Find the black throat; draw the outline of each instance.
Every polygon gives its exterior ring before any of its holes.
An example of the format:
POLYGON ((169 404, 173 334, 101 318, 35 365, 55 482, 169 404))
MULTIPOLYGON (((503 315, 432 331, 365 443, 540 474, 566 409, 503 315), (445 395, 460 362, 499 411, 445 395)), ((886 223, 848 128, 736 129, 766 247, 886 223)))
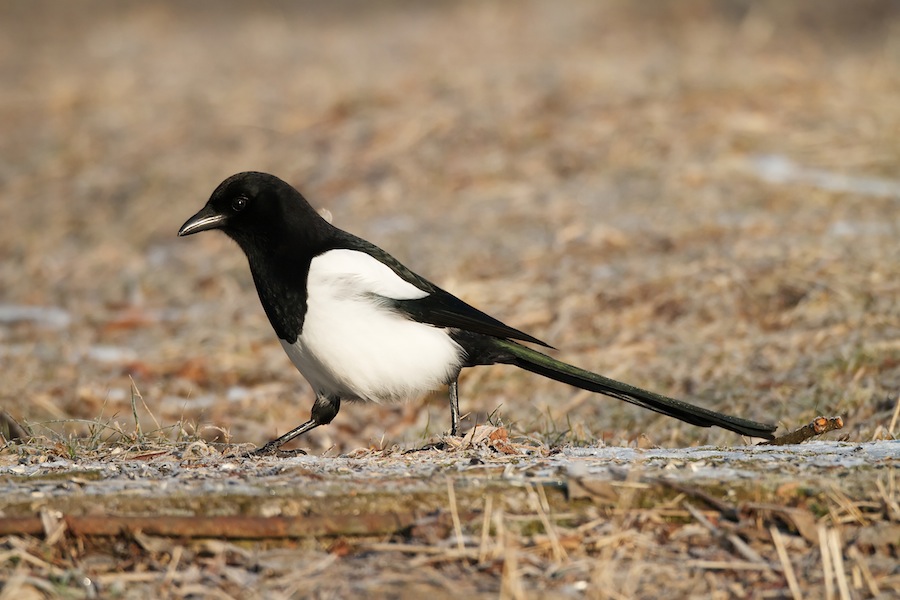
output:
POLYGON ((295 343, 302 332, 307 310, 307 280, 312 256, 290 261, 278 261, 274 262, 261 258, 257 259, 248 254, 248 260, 256 288, 262 305, 271 324, 279 338, 291 344, 295 343))
POLYGON ((316 215, 316 219, 312 219, 301 225, 287 221, 276 224, 264 231, 225 231, 245 252, 260 300, 272 326, 279 338, 291 344, 295 343, 302 332, 306 314, 308 294, 307 287, 309 270, 312 259, 319 254, 333 247, 336 229, 316 215))

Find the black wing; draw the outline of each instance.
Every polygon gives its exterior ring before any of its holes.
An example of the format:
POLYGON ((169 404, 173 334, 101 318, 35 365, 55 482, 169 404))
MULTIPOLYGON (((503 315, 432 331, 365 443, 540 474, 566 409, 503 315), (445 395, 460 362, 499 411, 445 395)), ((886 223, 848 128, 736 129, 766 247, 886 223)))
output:
POLYGON ((342 232, 340 247, 367 252, 389 267, 401 278, 430 295, 420 299, 387 299, 390 305, 416 321, 430 324, 439 327, 454 328, 504 339, 520 340, 549 348, 553 346, 526 333, 511 327, 475 308, 410 270, 389 254, 373 244, 346 232, 342 232))
POLYGON ((530 335, 507 325, 475 308, 442 289, 436 288, 425 298, 413 300, 393 300, 390 304, 417 321, 431 324, 440 327, 454 328, 504 339, 520 340, 551 348, 549 344, 530 335))

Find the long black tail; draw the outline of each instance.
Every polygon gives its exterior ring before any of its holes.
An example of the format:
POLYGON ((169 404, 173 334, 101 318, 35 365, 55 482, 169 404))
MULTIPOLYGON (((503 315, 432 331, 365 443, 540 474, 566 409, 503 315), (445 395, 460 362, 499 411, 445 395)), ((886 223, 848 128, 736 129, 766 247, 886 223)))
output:
POLYGON ((743 435, 768 439, 774 439, 775 425, 760 423, 716 412, 623 383, 568 364, 512 341, 495 338, 494 342, 498 345, 500 350, 511 356, 510 363, 529 371, 573 386, 619 399, 683 421, 695 425, 705 427, 717 426, 743 435))

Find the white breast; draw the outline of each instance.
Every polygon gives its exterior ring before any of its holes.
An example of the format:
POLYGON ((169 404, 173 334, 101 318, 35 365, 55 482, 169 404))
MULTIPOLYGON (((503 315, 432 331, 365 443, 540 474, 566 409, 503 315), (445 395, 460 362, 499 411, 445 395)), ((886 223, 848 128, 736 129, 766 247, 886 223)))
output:
POLYGON ((302 333, 293 345, 281 340, 290 359, 319 394, 339 395, 343 400, 392 401, 418 396, 449 382, 460 366, 463 352, 459 345, 451 339, 446 330, 411 320, 393 310, 385 304, 384 298, 401 300, 424 298, 428 293, 405 281, 384 264, 363 252, 342 249, 329 251, 311 260, 308 280, 308 306, 302 333))

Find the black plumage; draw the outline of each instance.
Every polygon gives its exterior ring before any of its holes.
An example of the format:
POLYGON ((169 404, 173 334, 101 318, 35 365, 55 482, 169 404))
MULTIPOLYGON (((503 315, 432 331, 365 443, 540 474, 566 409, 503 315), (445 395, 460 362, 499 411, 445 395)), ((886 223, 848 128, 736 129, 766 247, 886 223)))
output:
POLYGON ((310 420, 259 449, 267 453, 310 429, 330 422, 337 415, 342 400, 389 400, 406 393, 422 393, 441 383, 450 385, 451 433, 458 434, 458 378, 461 368, 499 363, 510 364, 555 380, 635 404, 697 426, 717 426, 744 435, 771 439, 776 426, 730 416, 622 383, 560 361, 520 343, 525 342, 550 348, 549 344, 509 326, 475 308, 413 272, 379 247, 329 224, 292 186, 272 175, 250 171, 229 177, 217 187, 207 204, 181 227, 179 236, 218 228, 237 242, 246 255, 262 305, 272 325, 293 362, 315 388, 317 396, 310 420))

